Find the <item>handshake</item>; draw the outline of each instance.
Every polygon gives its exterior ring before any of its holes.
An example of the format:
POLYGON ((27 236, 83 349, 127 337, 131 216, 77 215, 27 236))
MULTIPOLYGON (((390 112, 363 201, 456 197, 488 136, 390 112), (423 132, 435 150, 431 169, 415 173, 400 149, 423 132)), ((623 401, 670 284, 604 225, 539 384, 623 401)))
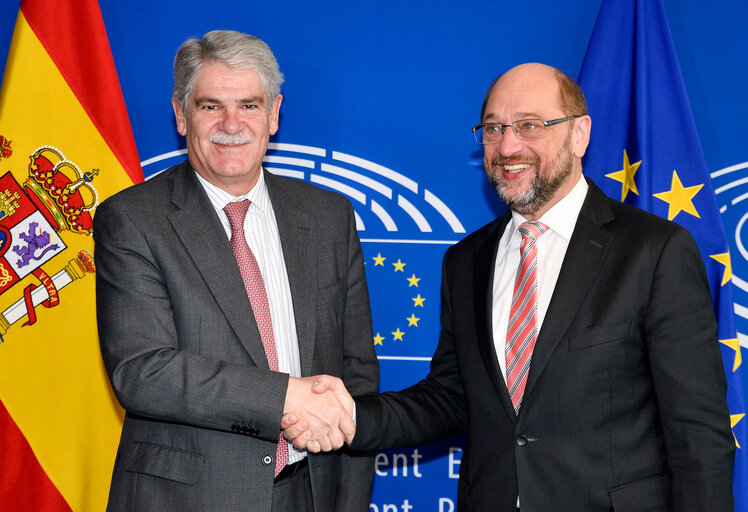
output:
POLYGON ((344 443, 351 443, 355 434, 354 411, 354 402, 341 379, 327 375, 320 375, 301 378, 290 377, 281 425, 284 436, 295 448, 313 453, 325 452, 341 448, 344 443))

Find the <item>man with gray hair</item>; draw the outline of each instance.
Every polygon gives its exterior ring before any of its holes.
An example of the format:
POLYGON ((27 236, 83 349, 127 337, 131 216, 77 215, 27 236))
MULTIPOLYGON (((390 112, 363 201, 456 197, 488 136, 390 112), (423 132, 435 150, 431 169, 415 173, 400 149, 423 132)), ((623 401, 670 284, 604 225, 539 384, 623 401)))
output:
POLYGON ((362 255, 352 207, 346 199, 303 182, 271 175, 261 167, 270 137, 277 131, 283 78, 271 50, 258 38, 232 31, 214 31, 183 43, 176 56, 173 102, 178 132, 186 138, 188 159, 144 183, 130 188, 103 202, 95 216, 98 322, 102 356, 115 393, 126 412, 108 505, 108 510, 167 511, 345 511, 368 510, 374 460, 368 455, 338 451, 332 454, 310 455, 281 439, 281 415, 292 412, 313 430, 323 449, 339 448, 353 436, 352 401, 311 390, 320 373, 338 377, 354 395, 377 391, 378 366, 373 348, 370 312, 362 255))

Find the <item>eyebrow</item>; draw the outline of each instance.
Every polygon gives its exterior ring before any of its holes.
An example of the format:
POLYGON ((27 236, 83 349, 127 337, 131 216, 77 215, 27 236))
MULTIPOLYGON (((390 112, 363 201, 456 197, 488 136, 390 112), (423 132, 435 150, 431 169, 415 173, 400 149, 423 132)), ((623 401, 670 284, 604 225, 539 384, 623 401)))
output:
MULTIPOLYGON (((214 98, 205 96, 207 97, 196 97, 194 101, 195 105, 198 105, 208 103, 223 104, 224 101, 214 98)), ((240 99, 235 102, 238 104, 243 104, 250 103, 265 104, 265 99, 261 96, 254 96, 252 97, 240 99)))
MULTIPOLYGON (((544 119, 541 115, 536 112, 518 112, 513 115, 513 120, 509 122, 514 122, 519 120, 530 119, 544 119)), ((499 121, 495 121, 496 117, 491 112, 484 117, 484 122, 499 123, 499 121)))
POLYGON ((255 96, 243 99, 242 99, 236 102, 241 104, 250 103, 264 104, 265 100, 264 96, 255 96))

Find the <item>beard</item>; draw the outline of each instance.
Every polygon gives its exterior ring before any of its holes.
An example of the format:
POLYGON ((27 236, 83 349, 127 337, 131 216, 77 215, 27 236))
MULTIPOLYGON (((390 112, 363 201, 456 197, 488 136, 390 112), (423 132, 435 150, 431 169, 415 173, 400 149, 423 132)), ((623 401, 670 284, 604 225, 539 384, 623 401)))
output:
POLYGON ((490 167, 491 171, 488 175, 489 181, 496 191, 500 198, 508 207, 524 216, 532 215, 547 204, 572 173, 573 163, 573 157, 570 149, 572 132, 570 131, 560 151, 545 165, 536 157, 530 157, 517 154, 506 157, 499 155, 491 161, 490 167), (500 172, 493 172, 497 167, 516 160, 530 163, 535 166, 537 170, 530 184, 518 194, 511 195, 511 191, 518 185, 505 182, 501 177, 500 172))

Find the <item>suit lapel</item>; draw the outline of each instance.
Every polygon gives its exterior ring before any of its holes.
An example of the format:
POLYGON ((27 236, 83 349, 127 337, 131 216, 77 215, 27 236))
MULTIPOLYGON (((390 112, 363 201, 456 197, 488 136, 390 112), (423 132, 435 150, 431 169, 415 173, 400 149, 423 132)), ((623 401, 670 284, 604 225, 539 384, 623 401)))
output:
POLYGON ((259 367, 269 368, 261 339, 234 255, 223 227, 219 220, 211 203, 188 163, 185 162, 179 172, 175 173, 172 202, 179 208, 168 217, 176 233, 200 272, 235 333, 253 361, 259 367))
POLYGON ((499 364, 493 333, 492 315, 493 309, 493 290, 496 260, 499 241, 511 218, 511 212, 508 212, 498 221, 494 230, 475 247, 474 279, 476 326, 479 349, 483 360, 493 385, 509 417, 514 421, 516 417, 499 364))
POLYGON ((601 226, 614 218, 608 199, 593 182, 587 179, 589 186, 588 193, 580 213, 564 259, 549 307, 538 337, 533 354, 523 401, 523 407, 531 400, 532 391, 554 351, 567 332, 589 290, 596 281, 614 238, 613 234, 601 226))
POLYGON ((313 375, 314 339, 316 324, 315 310, 317 283, 317 257, 314 216, 310 212, 303 210, 301 203, 303 198, 289 190, 284 184, 283 180, 265 171, 265 179, 276 219, 291 293, 299 348, 302 375, 313 375))

